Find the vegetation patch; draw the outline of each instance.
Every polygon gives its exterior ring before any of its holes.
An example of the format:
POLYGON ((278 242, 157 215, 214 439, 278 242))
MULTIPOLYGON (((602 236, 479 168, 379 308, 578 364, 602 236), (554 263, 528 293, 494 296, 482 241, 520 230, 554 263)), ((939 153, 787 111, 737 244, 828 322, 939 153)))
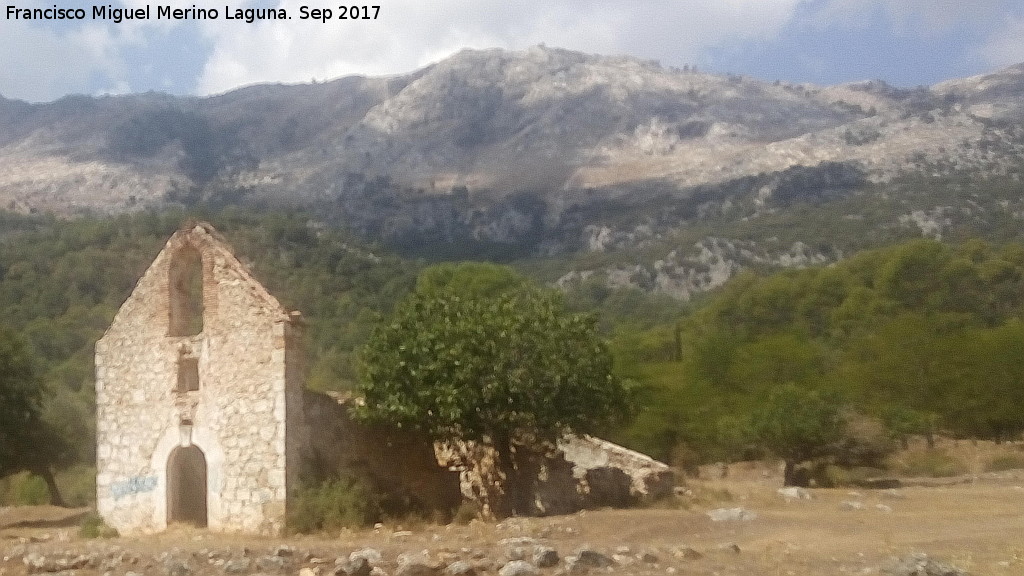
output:
POLYGON ((382 498, 368 480, 354 475, 346 475, 338 478, 326 480, 319 484, 300 488, 294 498, 287 519, 289 530, 298 533, 336 532, 344 528, 358 528, 370 526, 382 519, 382 498))
POLYGON ((938 478, 962 475, 969 472, 969 468, 966 463, 949 454, 946 450, 936 448, 919 451, 910 451, 890 460, 889 467, 901 475, 911 477, 929 477, 938 478))
POLYGON ((114 538, 119 535, 117 530, 107 525, 99 515, 95 513, 90 513, 84 517, 80 524, 79 531, 79 536, 86 539, 105 538, 114 538))
POLYGON ((1009 470, 1024 469, 1024 454, 1007 453, 1000 455, 994 457, 987 462, 984 467, 984 471, 989 472, 997 472, 1009 470))

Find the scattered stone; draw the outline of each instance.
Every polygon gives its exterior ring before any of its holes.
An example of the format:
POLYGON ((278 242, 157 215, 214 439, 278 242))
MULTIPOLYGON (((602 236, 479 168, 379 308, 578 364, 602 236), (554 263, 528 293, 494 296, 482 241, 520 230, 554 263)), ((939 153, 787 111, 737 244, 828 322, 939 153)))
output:
POLYGON ((403 539, 412 536, 413 532, 406 530, 401 531, 397 531, 391 534, 391 538, 396 539, 403 539))
POLYGON ((527 537, 510 537, 499 540, 499 544, 506 547, 516 547, 535 546, 539 544, 539 541, 533 538, 527 537))
POLYGON ((273 555, 275 556, 263 556, 256 561, 256 565, 259 570, 263 572, 274 573, 282 573, 286 571, 289 563, 284 557, 273 555))
POLYGON ((906 499, 906 495, 902 491, 895 489, 888 489, 880 492, 881 498, 894 499, 900 499, 898 500, 906 499))
POLYGON ((718 546, 718 549, 725 552, 731 552, 729 553, 739 554, 741 551, 740 547, 735 543, 727 543, 718 546))
POLYGON ((283 557, 287 557, 289 558, 295 556, 295 548, 291 546, 287 545, 280 545, 276 547, 273 553, 274 556, 283 557))
POLYGON ((590 549, 581 549, 575 555, 577 563, 590 568, 607 568, 615 565, 614 560, 606 555, 590 549))
POLYGON ((553 548, 545 546, 539 546, 534 549, 534 552, 532 558, 534 564, 540 568, 549 568, 558 564, 560 557, 557 551, 553 548))
POLYGON ((175 558, 168 558, 164 563, 164 573, 168 576, 188 576, 193 572, 186 562, 175 558))
POLYGON ((504 565, 498 572, 499 576, 536 576, 539 574, 539 570, 535 566, 528 562, 521 560, 514 560, 504 565))
POLYGON ((396 570, 395 575, 398 576, 437 576, 441 571, 438 566, 426 564, 418 562, 411 562, 404 564, 400 564, 396 570))
POLYGON ((92 557, 84 555, 80 555, 72 556, 69 554, 50 556, 45 556, 35 552, 24 555, 22 560, 30 574, 35 573, 56 573, 90 567, 90 564, 95 564, 92 557))
POLYGON ((640 557, 641 561, 648 564, 656 564, 660 562, 660 558, 655 554, 651 552, 644 552, 640 557))
POLYGON ((622 566, 630 566, 634 564, 636 560, 631 555, 617 554, 613 554, 612 559, 617 565, 622 566))
POLYGON ((351 552, 349 556, 349 560, 354 561, 363 558, 372 566, 378 566, 382 564, 383 560, 381 553, 377 550, 372 548, 365 548, 351 552))
POLYGON ((333 573, 334 576, 369 576, 373 568, 365 557, 360 556, 354 559, 350 559, 337 564, 333 573))
POLYGON ((320 576, 320 567, 304 567, 299 570, 298 576, 320 576))
POLYGON ((813 497, 810 492, 804 488, 795 486, 779 488, 776 492, 788 502, 799 500, 809 500, 813 497))
POLYGON ((713 510, 707 512, 708 517, 713 521, 717 522, 726 521, 751 521, 757 517, 756 513, 740 507, 735 508, 721 508, 713 510))
POLYGON ((476 576, 477 572, 474 566, 467 562, 461 560, 452 563, 445 568, 444 573, 447 576, 476 576))
POLYGON ((564 567, 556 574, 573 575, 586 574, 589 570, 588 566, 580 562, 578 556, 574 555, 566 557, 564 567))
POLYGON ((926 554, 917 553, 901 558, 892 560, 886 565, 882 567, 881 572, 893 576, 967 576, 967 572, 959 568, 930 559, 926 554))
POLYGON ((703 554, 687 546, 676 547, 672 552, 674 557, 687 560, 698 560, 704 558, 703 554))
POLYGON ((246 573, 250 570, 252 562, 249 558, 243 558, 229 560, 224 563, 223 569, 226 574, 242 574, 246 573))
POLYGON ((398 558, 398 567, 395 573, 396 576, 435 576, 441 574, 441 567, 439 563, 431 559, 425 550, 424 552, 409 554, 400 554, 398 558))
POLYGON ((507 561, 521 560, 525 560, 529 554, 529 551, 524 547, 514 547, 506 550, 505 554, 507 561))
POLYGON ((845 510, 854 511, 863 510, 865 507, 863 503, 859 501, 844 501, 840 503, 840 509, 845 510))
POLYGON ((876 509, 884 513, 891 513, 893 510, 893 508, 885 504, 879 503, 875 505, 876 509))

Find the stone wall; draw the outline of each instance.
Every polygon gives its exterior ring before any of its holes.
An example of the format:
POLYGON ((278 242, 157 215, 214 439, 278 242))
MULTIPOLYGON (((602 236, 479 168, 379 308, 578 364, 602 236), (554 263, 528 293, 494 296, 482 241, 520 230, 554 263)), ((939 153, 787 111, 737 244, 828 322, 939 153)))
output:
POLYGON ((331 393, 323 394, 307 390, 305 394, 305 409, 304 420, 308 428, 308 439, 303 451, 303 476, 311 482, 341 474, 353 474, 368 480, 391 501, 416 511, 448 513, 454 511, 461 502, 458 474, 440 466, 434 455, 432 442, 421 435, 391 427, 362 424, 353 420, 349 412, 353 400, 341 394, 331 393))
MULTIPOLYGON (((604 440, 585 435, 565 435, 546 452, 538 452, 531 458, 520 457, 521 473, 530 478, 527 495, 532 507, 529 513, 536 515, 566 514, 587 508, 607 507, 625 507, 666 497, 673 493, 675 477, 669 466, 645 455, 604 440)), ((498 506, 498 499, 508 497, 502 491, 503 475, 496 464, 497 460, 493 448, 480 443, 459 441, 435 444, 437 461, 460 473, 460 489, 464 498, 475 503, 483 516, 490 517, 498 506)))
POLYGON ((114 318, 113 323, 96 345, 97 440, 97 499, 99 512, 109 524, 126 534, 160 531, 175 517, 168 507, 168 486, 188 471, 168 470, 168 463, 175 450, 193 445, 200 449, 205 460, 205 522, 211 530, 274 534, 282 531, 289 485, 297 479, 298 444, 293 437, 303 425, 301 408, 302 366, 299 341, 302 320, 290 314, 250 276, 211 227, 200 224, 173 235, 114 318), (180 254, 195 250, 202 262, 195 294, 191 294, 180 254), (200 330, 193 334, 179 317, 191 305, 200 309, 200 330), (193 390, 189 380, 198 377, 198 390, 193 390))

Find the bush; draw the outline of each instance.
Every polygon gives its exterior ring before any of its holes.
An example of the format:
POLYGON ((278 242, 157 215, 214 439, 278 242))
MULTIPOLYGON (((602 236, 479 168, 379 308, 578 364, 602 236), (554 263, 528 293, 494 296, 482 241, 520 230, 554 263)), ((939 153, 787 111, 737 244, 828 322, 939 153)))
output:
POLYGON ((886 476, 887 472, 883 469, 865 466, 858 466, 847 468, 834 465, 828 465, 821 468, 820 476, 815 476, 818 486, 830 488, 839 487, 859 487, 868 486, 872 480, 886 476))
POLYGON ((452 522, 459 525, 468 525, 472 520, 480 518, 481 512, 479 505, 473 502, 466 500, 461 503, 454 513, 452 518, 452 522))
POLYGON ((907 453, 898 459, 890 461, 890 469, 906 476, 937 477, 948 477, 966 474, 969 470, 968 466, 960 460, 948 454, 945 450, 937 449, 930 449, 925 451, 907 453))
POLYGON ((79 535, 83 538, 113 538, 119 535, 117 530, 107 525, 101 517, 95 513, 90 513, 84 517, 80 525, 79 535))
POLYGON ((43 479, 28 472, 21 472, 4 478, 0 486, 0 501, 9 505, 44 505, 49 503, 49 491, 43 479))
POLYGON ((318 485, 300 489, 294 498, 288 516, 288 526, 293 532, 306 533, 322 531, 333 531, 348 527, 366 527, 378 521, 382 518, 381 496, 367 479, 352 475, 348 475, 325 481, 318 485))
POLYGON ((94 466, 77 465, 58 471, 55 475, 59 490, 67 505, 73 507, 81 507, 94 506, 96 499, 96 471, 94 466))
POLYGON ((1024 455, 1020 454, 1004 454, 994 457, 985 464, 984 470, 987 472, 995 472, 1018 469, 1024 469, 1024 455))

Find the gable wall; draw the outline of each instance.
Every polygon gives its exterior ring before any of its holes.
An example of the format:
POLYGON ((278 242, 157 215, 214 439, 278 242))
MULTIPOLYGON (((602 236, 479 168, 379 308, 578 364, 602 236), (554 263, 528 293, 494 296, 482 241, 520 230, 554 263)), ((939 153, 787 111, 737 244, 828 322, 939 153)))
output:
POLYGON ((298 327, 280 305, 254 280, 211 232, 200 226, 175 234, 147 271, 96 348, 97 424, 97 491, 99 511, 108 523, 125 534, 163 530, 167 523, 168 458, 175 447, 194 444, 204 452, 207 470, 207 521, 211 530, 274 534, 283 530, 290 459, 298 459, 294 440, 289 443, 287 426, 301 427, 302 412, 287 403, 301 393, 301 362, 298 358, 298 327), (203 331, 195 336, 168 337, 170 268, 173 254, 188 243, 198 248, 203 260, 203 331), (176 392, 179 357, 197 357, 201 389, 185 393, 176 392), (180 424, 191 421, 191 435, 180 424))

